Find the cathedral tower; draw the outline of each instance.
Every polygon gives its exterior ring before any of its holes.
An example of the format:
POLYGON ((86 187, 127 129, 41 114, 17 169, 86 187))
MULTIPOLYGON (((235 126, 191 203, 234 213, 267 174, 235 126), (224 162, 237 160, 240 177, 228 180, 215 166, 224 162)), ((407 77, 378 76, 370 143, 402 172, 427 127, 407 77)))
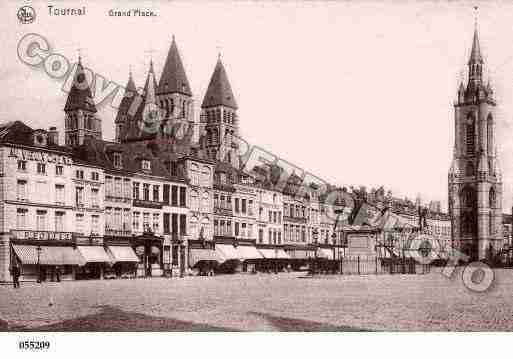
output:
POLYGON ((72 86, 68 95, 64 110, 65 114, 65 144, 71 146, 82 145, 84 141, 85 136, 91 136, 101 140, 102 136, 101 121, 97 116, 97 110, 91 92, 90 85, 88 81, 83 67, 80 56, 78 62, 76 69, 72 86))
POLYGON ((229 163, 238 168, 238 152, 236 146, 236 141, 231 140, 232 136, 238 136, 238 128, 237 105, 224 67, 219 57, 201 107, 201 123, 205 130, 205 136, 203 140, 202 147, 209 158, 229 163))
POLYGON ((480 49, 477 26, 473 38, 472 48, 468 64, 468 80, 466 86, 460 83, 455 104, 455 143, 452 163, 448 177, 449 211, 452 223, 452 237, 453 247, 470 256, 471 260, 488 259, 502 247, 502 185, 500 168, 497 153, 495 117, 495 110, 496 104, 490 83, 485 84, 483 78, 483 69, 484 63, 480 49))
POLYGON ((192 94, 182 61, 176 43, 174 35, 172 41, 158 85, 156 90, 158 105, 162 113, 163 129, 164 133, 163 135, 172 133, 171 127, 180 124, 187 126, 194 126, 194 111, 192 94))
POLYGON ((136 86, 133 80, 132 73, 130 70, 129 74, 129 78, 125 90, 124 96, 121 101, 115 121, 115 138, 116 142, 121 142, 125 139, 126 133, 127 128, 131 120, 131 116, 129 112, 131 106, 137 95, 137 91, 136 86))

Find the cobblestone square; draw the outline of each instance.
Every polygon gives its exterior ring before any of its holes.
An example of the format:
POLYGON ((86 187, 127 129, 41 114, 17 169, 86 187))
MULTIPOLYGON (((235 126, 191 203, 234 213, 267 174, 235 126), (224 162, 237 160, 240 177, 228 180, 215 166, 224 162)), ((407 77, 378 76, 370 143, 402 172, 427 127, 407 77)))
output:
POLYGON ((513 306, 510 298, 513 287, 513 271, 498 270, 493 287, 485 293, 470 292, 461 282, 461 273, 456 272, 450 280, 436 271, 426 275, 319 276, 314 278, 305 277, 302 273, 242 275, 222 275, 214 277, 159 278, 127 280, 82 281, 38 284, 24 282, 19 290, 4 286, 0 287, 0 324, 2 330, 73 331, 379 331, 387 330, 400 331, 480 331, 513 329, 513 306))

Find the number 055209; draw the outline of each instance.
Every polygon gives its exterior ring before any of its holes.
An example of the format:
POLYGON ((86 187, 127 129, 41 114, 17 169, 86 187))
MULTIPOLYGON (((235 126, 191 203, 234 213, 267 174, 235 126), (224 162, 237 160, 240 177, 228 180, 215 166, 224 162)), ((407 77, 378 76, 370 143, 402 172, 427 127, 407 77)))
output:
POLYGON ((19 349, 24 350, 46 350, 50 348, 50 342, 48 341, 20 341, 18 345, 19 345, 19 349))

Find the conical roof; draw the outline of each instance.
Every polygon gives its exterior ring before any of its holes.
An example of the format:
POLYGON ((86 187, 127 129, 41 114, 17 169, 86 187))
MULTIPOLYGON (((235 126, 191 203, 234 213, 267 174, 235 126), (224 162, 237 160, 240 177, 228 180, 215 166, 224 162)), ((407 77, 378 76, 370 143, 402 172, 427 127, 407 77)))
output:
POLYGON ((473 39, 472 48, 470 58, 468 63, 470 64, 475 63, 483 63, 482 55, 481 54, 479 41, 477 27, 476 27, 474 32, 473 39))
POLYGON ((124 120, 124 116, 127 115, 129 109, 137 94, 137 90, 131 73, 130 71, 128 81, 125 90, 123 99, 121 101, 116 118, 115 123, 120 122, 124 120))
POLYGON ((90 84, 88 83, 80 58, 79 58, 72 87, 68 95, 64 111, 69 111, 79 109, 88 111, 93 112, 97 112, 96 106, 95 106, 90 87, 90 84))
POLYGON ((158 85, 157 94, 180 93, 188 96, 192 96, 192 94, 182 61, 178 51, 174 35, 172 41, 166 60, 160 80, 158 85))
POLYGON ((237 109, 237 105, 224 67, 220 59, 218 59, 214 72, 212 76, 205 96, 201 107, 206 108, 215 106, 222 105, 235 109, 237 109))

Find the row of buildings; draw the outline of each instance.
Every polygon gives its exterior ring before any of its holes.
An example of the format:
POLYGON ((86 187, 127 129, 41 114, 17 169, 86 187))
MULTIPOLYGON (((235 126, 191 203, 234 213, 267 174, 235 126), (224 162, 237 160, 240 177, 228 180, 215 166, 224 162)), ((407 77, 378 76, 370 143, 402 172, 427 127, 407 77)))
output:
POLYGON ((151 63, 142 93, 138 93, 131 73, 115 121, 115 141, 102 139, 102 124, 80 58, 74 69, 74 82, 64 107, 64 143, 60 143, 57 128, 34 129, 19 121, 7 122, 0 127, 0 281, 11 281, 9 270, 13 265, 21 266, 23 280, 62 278, 101 278, 109 274, 148 276, 175 275, 215 265, 225 270, 267 270, 270 266, 303 265, 311 258, 335 259, 360 252, 348 240, 352 234, 378 233, 384 240, 388 231, 423 230, 435 235, 446 249, 452 246, 451 218, 437 211, 421 212, 420 208, 385 195, 382 188, 364 197, 361 192, 301 182, 301 178, 291 174, 285 186, 277 186, 275 173, 283 170, 272 165, 260 169, 257 178, 242 171, 240 151, 237 139, 240 125, 236 102, 222 60, 218 60, 202 103, 199 116, 195 116, 194 100, 174 37, 159 80, 151 63), (327 195, 335 189, 336 195, 327 195))

